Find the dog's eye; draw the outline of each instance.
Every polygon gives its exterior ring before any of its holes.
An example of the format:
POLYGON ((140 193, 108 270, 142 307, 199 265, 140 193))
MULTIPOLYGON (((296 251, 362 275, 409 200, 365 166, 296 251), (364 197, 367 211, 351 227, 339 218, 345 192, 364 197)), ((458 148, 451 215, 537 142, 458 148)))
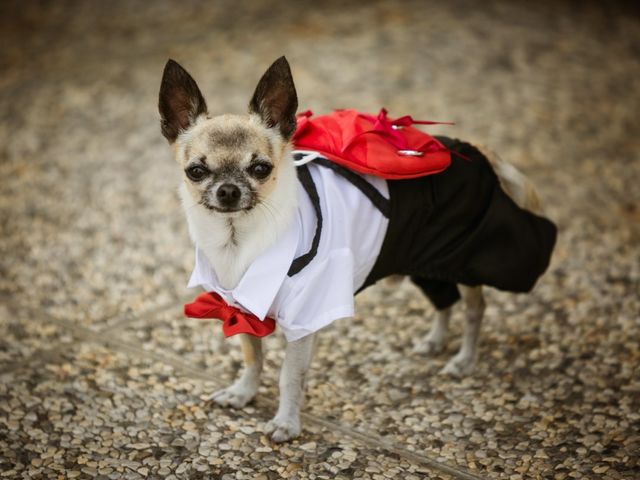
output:
POLYGON ((206 177, 209 172, 205 167, 196 165, 197 166, 192 166, 186 169, 185 172, 188 178, 194 182, 198 182, 202 180, 206 177))
POLYGON ((260 180, 264 179, 269 176, 273 168, 271 164, 263 162, 259 163, 255 163, 248 168, 250 175, 260 180))

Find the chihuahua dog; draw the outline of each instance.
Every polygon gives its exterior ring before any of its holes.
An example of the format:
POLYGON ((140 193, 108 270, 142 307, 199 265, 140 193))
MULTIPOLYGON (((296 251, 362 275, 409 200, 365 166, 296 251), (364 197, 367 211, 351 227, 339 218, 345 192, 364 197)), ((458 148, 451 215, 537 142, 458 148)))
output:
MULTIPOLYGON (((389 180, 341 171, 325 161, 296 166, 291 140, 296 128, 297 95, 288 62, 282 56, 263 74, 250 101, 248 115, 210 115, 204 98, 193 78, 174 60, 167 61, 158 98, 162 133, 169 142, 183 173, 180 191, 191 237, 197 248, 196 267, 190 285, 201 285, 220 294, 228 303, 261 319, 271 315, 288 340, 279 382, 280 398, 277 413, 265 428, 275 442, 287 441, 300 434, 300 415, 305 379, 312 357, 316 332, 336 319, 353 315, 353 294, 385 277, 398 274, 410 277, 436 307, 435 320, 429 334, 415 345, 415 351, 433 355, 444 348, 452 305, 462 297, 467 308, 466 325, 461 348, 442 371, 457 376, 471 373, 477 358, 479 330, 485 306, 482 285, 518 292, 529 291, 548 265, 555 242, 555 225, 540 215, 540 205, 534 188, 520 172, 491 153, 443 136, 438 140, 453 153, 451 166, 442 173, 408 180, 389 180)), ((242 333, 241 342, 246 365, 237 381, 211 398, 220 405, 242 408, 256 396, 264 363, 260 338, 242 333)))

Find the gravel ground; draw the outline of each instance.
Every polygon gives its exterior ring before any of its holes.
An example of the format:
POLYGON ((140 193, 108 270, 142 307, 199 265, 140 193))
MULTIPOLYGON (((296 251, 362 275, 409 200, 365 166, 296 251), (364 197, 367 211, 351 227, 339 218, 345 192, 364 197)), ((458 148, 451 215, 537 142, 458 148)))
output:
POLYGON ((122 2, 3 2, 0 6, 0 446, 1 478, 201 478, 244 479, 305 478, 549 478, 640 479, 640 122, 640 17, 630 3, 486 2, 366 2, 261 2, 122 2), (532 178, 561 233, 552 266, 532 294, 518 297, 490 290, 478 366, 473 376, 459 381, 436 374, 459 345, 461 314, 456 312, 449 348, 432 359, 412 354, 412 341, 429 330, 431 307, 409 283, 376 285, 359 296, 357 318, 338 322, 323 333, 310 377, 303 436, 286 446, 272 445, 261 431, 275 409, 282 337, 267 339, 267 377, 255 403, 243 411, 226 410, 207 403, 206 395, 230 382, 241 364, 237 342, 224 340, 216 324, 181 318, 181 305, 191 294, 184 287, 194 258, 176 192, 178 173, 157 124, 156 99, 162 68, 168 56, 178 59, 199 80, 212 112, 242 112, 261 72, 284 52, 292 65, 302 108, 322 112, 345 106, 374 112, 384 105, 390 112, 458 123, 431 130, 488 144, 532 178))

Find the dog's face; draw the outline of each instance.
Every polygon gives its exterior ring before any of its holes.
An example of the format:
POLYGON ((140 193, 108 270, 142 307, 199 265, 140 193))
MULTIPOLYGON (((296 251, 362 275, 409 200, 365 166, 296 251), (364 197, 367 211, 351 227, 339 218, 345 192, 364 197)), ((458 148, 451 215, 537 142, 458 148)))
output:
POLYGON ((268 197, 278 183, 278 172, 283 163, 291 161, 287 156, 287 145, 296 128, 297 97, 288 62, 282 56, 266 72, 261 79, 250 102, 248 115, 231 115, 209 116, 204 98, 192 77, 176 62, 169 60, 165 67, 159 97, 159 107, 162 133, 173 146, 176 158, 183 170, 185 184, 194 201, 210 210, 213 214, 228 215, 249 211, 268 197))

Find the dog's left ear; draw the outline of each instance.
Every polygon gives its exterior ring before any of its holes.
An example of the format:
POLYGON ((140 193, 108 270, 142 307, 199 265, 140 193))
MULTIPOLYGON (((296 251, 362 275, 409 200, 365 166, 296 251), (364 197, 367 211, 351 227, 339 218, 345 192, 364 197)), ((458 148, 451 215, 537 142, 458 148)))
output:
POLYGON ((277 127, 285 139, 289 139, 296 130, 296 120, 295 116, 298 104, 296 92, 289 64, 283 55, 272 64, 262 77, 257 86, 249 105, 249 111, 260 116, 264 123, 270 128, 277 127))

